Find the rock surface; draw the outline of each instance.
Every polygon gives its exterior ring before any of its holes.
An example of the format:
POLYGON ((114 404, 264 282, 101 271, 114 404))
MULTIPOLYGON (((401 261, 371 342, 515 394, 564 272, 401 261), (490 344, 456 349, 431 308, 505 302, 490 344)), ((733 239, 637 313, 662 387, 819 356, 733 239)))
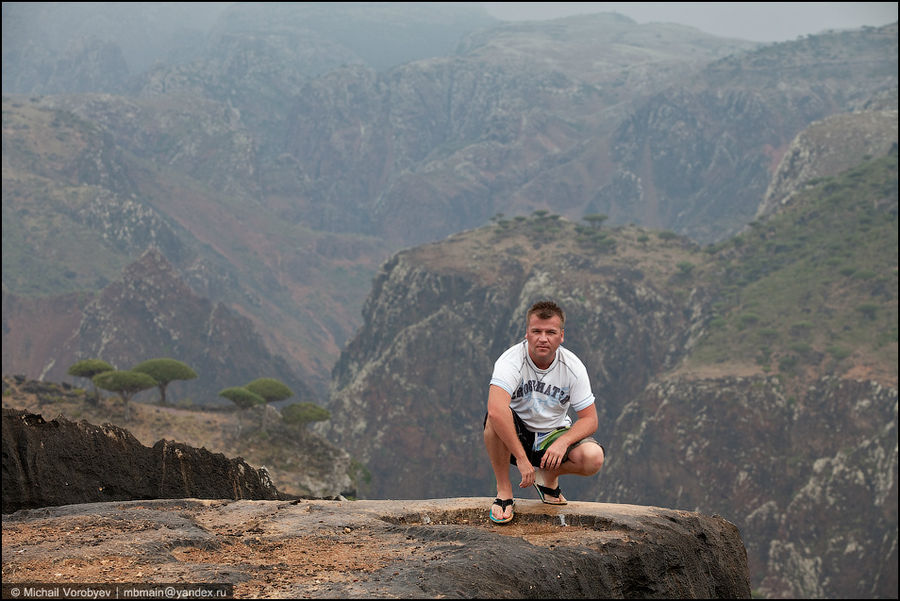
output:
POLYGON ((333 598, 391 597, 408 598, 631 598, 750 598, 746 553, 737 527, 720 517, 654 507, 575 502, 563 507, 548 507, 535 500, 518 500, 515 521, 501 527, 487 521, 490 498, 456 498, 421 501, 241 501, 189 499, 98 503, 20 511, 3 517, 3 584, 31 582, 205 582, 234 584, 234 597, 333 598))
POLYGON ((46 421, 41 415, 3 408, 2 425, 2 512, 8 513, 21 509, 65 504, 138 499, 196 497, 200 498, 279 499, 284 497, 274 486, 265 470, 257 470, 240 458, 228 459, 224 455, 165 440, 158 441, 152 448, 144 446, 128 430, 109 424, 96 426, 83 421, 76 423, 63 418, 46 421))
POLYGON ((609 446, 617 452, 590 498, 627 499, 633 503, 695 508, 731 516, 744 536, 755 591, 768 598, 889 598, 897 589, 897 389, 872 382, 825 377, 794 397, 775 376, 705 379, 673 378, 651 384, 623 409, 609 446))
POLYGON ((834 115, 812 124, 800 133, 789 146, 772 178, 765 196, 757 211, 757 218, 773 213, 782 205, 787 204, 796 193, 810 180, 835 175, 856 165, 863 156, 882 156, 898 143, 898 112, 894 110, 883 110, 834 115))
MULTIPOLYGON (((34 381, 18 375, 3 377, 3 408, 50 416, 62 416, 95 424, 110 422, 126 424, 127 429, 141 444, 151 447, 159 440, 182 442, 230 457, 242 457, 250 465, 263 466, 280 492, 291 497, 318 498, 357 497, 352 458, 347 452, 302 426, 285 423, 278 409, 270 404, 242 410, 210 411, 155 405, 142 402, 131 403, 129 421, 120 423, 124 412, 120 398, 111 397, 94 400, 92 394, 69 385, 34 381), (262 423, 264 414, 267 422, 264 429, 262 423)), ((60 429, 45 429, 42 433, 47 434, 60 429)), ((85 427, 82 432, 86 434, 91 430, 85 427)))

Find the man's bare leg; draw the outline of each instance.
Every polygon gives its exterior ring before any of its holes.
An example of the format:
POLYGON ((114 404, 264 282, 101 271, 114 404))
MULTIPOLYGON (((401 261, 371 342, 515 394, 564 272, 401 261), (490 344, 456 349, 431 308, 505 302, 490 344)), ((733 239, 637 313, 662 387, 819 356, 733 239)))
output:
MULTIPOLYGON (((605 457, 602 449, 599 444, 589 441, 572 449, 569 453, 568 460, 555 470, 548 470, 540 469, 536 479, 536 483, 551 489, 557 489, 559 475, 570 474, 585 476, 591 476, 597 473, 603 465, 605 457)), ((565 502, 565 498, 561 495, 556 497, 545 493, 546 498, 552 502, 565 502)))
MULTIPOLYGON (((509 476, 510 464, 510 451, 492 428, 490 420, 488 420, 484 429, 484 440, 494 473, 497 485, 497 497, 504 500, 513 498, 512 484, 509 476)), ((513 507, 507 507, 501 514, 497 514, 498 506, 492 504, 491 513, 497 519, 507 519, 512 515, 513 507)))

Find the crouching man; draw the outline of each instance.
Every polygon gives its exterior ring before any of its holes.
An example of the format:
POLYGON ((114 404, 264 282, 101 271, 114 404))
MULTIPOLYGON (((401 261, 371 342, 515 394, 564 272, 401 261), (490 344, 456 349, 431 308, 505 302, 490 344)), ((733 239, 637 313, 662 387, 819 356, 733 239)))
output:
POLYGON ((509 463, 516 465, 521 475, 520 489, 535 486, 542 502, 560 506, 568 503, 558 485, 559 476, 565 474, 593 476, 604 464, 605 450, 592 436, 598 428, 598 417, 586 368, 578 357, 563 347, 565 312, 553 302, 541 301, 532 306, 527 313, 525 339, 505 351, 495 363, 490 386, 484 428, 484 440, 496 479, 497 497, 491 507, 490 520, 500 524, 512 521, 514 514, 513 488, 509 475, 509 463), (573 424, 568 414, 571 405, 578 418, 573 424))

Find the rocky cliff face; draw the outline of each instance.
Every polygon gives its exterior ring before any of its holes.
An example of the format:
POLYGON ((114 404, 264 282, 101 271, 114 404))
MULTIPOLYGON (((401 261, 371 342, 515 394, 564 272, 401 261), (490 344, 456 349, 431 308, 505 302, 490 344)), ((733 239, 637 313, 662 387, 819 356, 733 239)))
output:
POLYGON ((146 359, 167 356, 183 361, 198 373, 198 378, 178 383, 173 389, 175 400, 188 398, 214 400, 209 393, 233 386, 241 386, 259 377, 274 377, 283 381, 294 391, 296 400, 312 400, 318 397, 295 374, 282 358, 271 355, 250 321, 220 303, 214 303, 196 294, 158 251, 150 250, 125 270, 120 280, 110 283, 98 297, 88 302, 73 295, 53 320, 37 314, 28 319, 29 303, 16 296, 3 294, 4 331, 12 347, 3 350, 12 359, 5 369, 39 374, 53 381, 66 381, 68 368, 80 358, 102 358, 119 369, 128 369, 146 359), (34 343, 48 351, 49 340, 57 341, 52 351, 53 360, 45 363, 48 357, 19 352, 15 348, 29 349, 34 343), (42 328, 30 328, 31 319, 42 321, 42 328))
POLYGON ((815 119, 860 106, 896 84, 889 72, 895 67, 896 29, 825 36, 716 60, 725 47, 699 37, 687 41, 665 29, 658 32, 666 50, 639 36, 650 31, 605 14, 582 19, 562 20, 550 25, 516 25, 470 36, 458 56, 410 64, 383 75, 361 67, 333 72, 309 85, 292 112, 292 130, 283 152, 296 159, 296 172, 314 216, 326 213, 315 206, 345 212, 339 227, 360 228, 407 244, 425 242, 480 223, 495 213, 519 214, 546 207, 573 219, 588 213, 605 213, 617 224, 632 222, 683 232, 702 242, 724 239, 751 219, 781 154, 797 133, 815 119), (561 34, 569 38, 564 55, 545 51, 561 34), (625 57, 627 48, 640 46, 644 52, 638 66, 625 57), (613 192, 623 179, 635 182, 624 197, 613 192), (355 175, 334 187, 322 185, 349 171, 355 175), (353 216, 354 208, 365 208, 365 220, 353 216), (867 65, 865 69, 848 69, 848 61, 867 65), (819 52, 829 59, 816 61, 819 52))
POLYGON ((898 112, 894 111, 864 111, 833 116, 811 125, 800 133, 790 145, 773 176, 762 202, 757 211, 757 217, 762 217, 773 213, 781 205, 787 204, 795 193, 803 188, 806 183, 819 178, 835 175, 857 164, 860 157, 869 156, 875 157, 883 155, 896 146, 898 138, 898 112))
POLYGON ((275 487, 266 471, 253 468, 241 459, 228 459, 223 455, 161 439, 151 448, 143 446, 125 429, 107 423, 99 427, 83 421, 76 424, 64 418, 47 421, 40 415, 3 408, 3 471, 3 514, 21 509, 78 503, 143 499, 195 497, 199 498, 266 499, 284 498, 275 487))
MULTIPOLYGON (((83 305, 85 297, 120 278, 123 270, 151 246, 163 254, 190 288, 191 296, 227 306, 251 319, 268 348, 289 357, 321 395, 340 344, 351 334, 369 281, 366 275, 383 259, 385 242, 365 237, 317 233, 302 225, 288 225, 282 234, 272 235, 266 222, 272 217, 257 204, 252 143, 230 110, 219 111, 204 101, 188 103, 201 111, 196 114, 184 110, 184 98, 141 102, 115 97, 69 97, 4 102, 4 193, 4 298, 22 309, 4 331, 4 348, 22 342, 31 356, 8 354, 7 372, 40 377, 47 364, 65 362, 51 347, 31 345, 10 332, 45 332, 45 322, 28 319, 46 305, 83 305), (192 182, 175 171, 217 171, 215 191, 192 182), (77 118, 70 111, 81 111, 96 122, 77 118), (154 168, 147 165, 164 154, 167 158, 154 168), (106 134, 91 123, 100 123, 106 134)), ((209 402, 221 388, 207 389, 202 402, 209 402)), ((58 350, 63 342, 56 337, 53 345, 58 350)))
POLYGON ((769 597, 885 597, 897 589, 897 389, 869 381, 822 379, 798 395, 788 393, 777 377, 722 378, 695 380, 677 378, 655 382, 625 407, 611 432, 611 457, 595 493, 602 498, 698 508, 734 516, 747 541, 750 569, 759 592, 769 597))
MULTIPOLYGON (((624 197, 638 199, 638 214, 631 209, 631 219, 650 226, 668 228, 705 242, 725 239, 751 221, 774 171, 794 137, 809 124, 833 114, 862 109, 897 86, 892 57, 897 47, 896 24, 882 28, 873 36, 860 32, 843 32, 760 48, 754 52, 735 54, 707 64, 698 76, 638 102, 628 119, 619 126, 611 148, 620 168, 635 175, 641 183, 641 194, 624 197), (860 71, 845 61, 853 54, 867 66, 860 71), (856 54, 866 47, 865 56, 856 54), (855 80, 859 85, 846 85, 855 80)), ((623 209, 607 198, 597 198, 592 208, 606 214, 623 209)))
MULTIPOLYGON (((76 465, 85 458, 81 454, 65 455, 64 448, 94 447, 90 437, 96 428, 84 424, 103 424, 100 430, 114 428, 108 422, 123 424, 130 438, 137 439, 144 448, 157 447, 159 441, 167 441, 162 449, 176 449, 190 445, 193 449, 184 453, 191 456, 199 449, 208 449, 212 456, 243 457, 248 464, 262 467, 279 491, 286 495, 321 498, 356 495, 356 482, 363 475, 349 454, 300 425, 286 423, 274 405, 257 406, 244 410, 229 408, 212 409, 164 407, 154 403, 135 402, 130 404, 129 419, 123 423, 123 410, 120 400, 114 396, 93 397, 93 391, 62 384, 30 380, 21 376, 5 376, 3 380, 3 411, 79 419, 80 427, 72 430, 56 427, 26 429, 15 444, 22 448, 21 456, 30 456, 38 452, 29 451, 27 447, 44 444, 59 450, 59 463, 75 463, 74 471, 103 478, 102 471, 108 468, 114 471, 108 478, 124 480, 120 489, 137 494, 138 484, 127 484, 127 475, 114 460, 99 467, 76 465), (64 445, 54 438, 62 432, 75 439, 64 445)), ((34 479, 16 481, 17 490, 26 490, 36 499, 42 499, 47 487, 35 490, 34 479)), ((16 455, 3 456, 14 467, 18 460, 16 455)), ((43 468, 32 466, 41 473, 54 471, 53 465, 43 468)), ((21 470, 10 468, 13 479, 24 475, 21 470)), ((53 462, 56 455, 41 456, 41 461, 53 462)), ((75 488, 81 493, 94 491, 88 487, 75 488)), ((56 500, 64 498, 64 491, 52 498, 56 500)), ((149 494, 146 488, 140 488, 140 494, 149 494)), ((35 418, 34 423, 43 424, 43 420, 35 418)))

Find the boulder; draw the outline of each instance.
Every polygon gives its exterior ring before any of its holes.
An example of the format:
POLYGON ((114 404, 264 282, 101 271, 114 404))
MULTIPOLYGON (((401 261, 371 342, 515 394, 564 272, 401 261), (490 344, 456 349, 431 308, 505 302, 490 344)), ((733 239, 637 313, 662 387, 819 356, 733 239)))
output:
POLYGON ((143 446, 128 430, 109 424, 97 426, 83 420, 76 423, 62 417, 47 422, 40 414, 4 408, 2 412, 2 510, 4 514, 25 508, 120 500, 192 497, 222 499, 273 499, 286 498, 275 488, 266 470, 253 468, 241 458, 230 459, 221 454, 162 439, 152 447, 143 446))

